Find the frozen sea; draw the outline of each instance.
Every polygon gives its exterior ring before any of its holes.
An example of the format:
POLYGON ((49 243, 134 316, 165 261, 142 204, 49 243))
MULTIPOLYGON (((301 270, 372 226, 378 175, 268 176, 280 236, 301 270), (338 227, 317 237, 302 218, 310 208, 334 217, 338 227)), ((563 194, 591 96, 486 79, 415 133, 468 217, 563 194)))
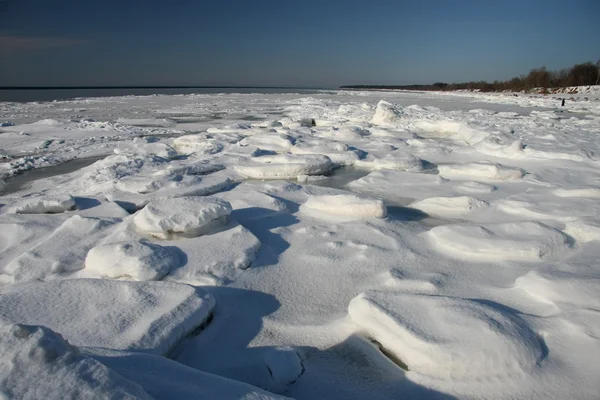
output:
POLYGON ((0 393, 7 398, 35 398, 402 399, 598 399, 600 363, 600 90, 582 87, 561 106, 559 96, 492 93, 233 89, 196 92, 37 94, 0 103, 0 393))

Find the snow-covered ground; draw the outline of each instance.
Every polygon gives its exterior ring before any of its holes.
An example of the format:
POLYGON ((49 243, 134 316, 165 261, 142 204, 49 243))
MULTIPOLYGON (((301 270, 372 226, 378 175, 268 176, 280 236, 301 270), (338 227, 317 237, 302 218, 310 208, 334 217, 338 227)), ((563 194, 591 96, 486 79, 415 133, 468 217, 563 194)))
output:
POLYGON ((316 93, 159 95, 93 98, 31 103, 0 103, 1 194, 0 201, 0 394, 8 398, 171 398, 424 399, 598 399, 600 364, 600 100, 591 94, 576 96, 561 108, 558 96, 462 93, 324 91, 316 93))

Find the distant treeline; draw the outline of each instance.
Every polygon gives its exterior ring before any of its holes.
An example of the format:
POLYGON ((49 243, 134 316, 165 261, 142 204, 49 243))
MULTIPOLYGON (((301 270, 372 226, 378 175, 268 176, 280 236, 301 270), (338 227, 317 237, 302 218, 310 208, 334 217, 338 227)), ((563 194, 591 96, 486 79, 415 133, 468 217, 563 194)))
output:
POLYGON ((570 68, 567 68, 556 71, 550 71, 543 67, 532 69, 528 75, 522 75, 506 81, 495 81, 491 83, 485 81, 456 83, 450 83, 439 82, 429 85, 357 85, 341 86, 341 88, 352 89, 387 89, 420 90, 450 91, 455 90, 477 90, 485 92, 498 91, 528 91, 534 88, 552 88, 576 86, 586 86, 598 84, 600 75, 600 59, 597 63, 588 62, 581 64, 577 64, 570 68))

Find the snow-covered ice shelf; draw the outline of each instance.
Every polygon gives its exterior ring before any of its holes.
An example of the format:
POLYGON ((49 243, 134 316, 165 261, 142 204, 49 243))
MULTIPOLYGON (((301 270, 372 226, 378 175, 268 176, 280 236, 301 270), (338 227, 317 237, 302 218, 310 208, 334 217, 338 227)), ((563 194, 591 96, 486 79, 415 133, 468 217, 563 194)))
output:
POLYGON ((597 399, 600 364, 600 205, 600 100, 582 96, 562 107, 556 96, 459 93, 323 91, 314 93, 212 94, 87 98, 47 103, 0 103, 0 177, 6 189, 0 197, 0 393, 7 398, 169 398, 426 399, 597 399))

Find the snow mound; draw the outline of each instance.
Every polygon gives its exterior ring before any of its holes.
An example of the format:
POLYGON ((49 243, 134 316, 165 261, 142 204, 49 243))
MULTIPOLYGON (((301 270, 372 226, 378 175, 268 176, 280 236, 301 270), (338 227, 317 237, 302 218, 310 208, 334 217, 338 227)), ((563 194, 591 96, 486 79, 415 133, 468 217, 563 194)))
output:
POLYGON ((85 269, 81 272, 87 277, 136 280, 140 281, 157 280, 163 277, 171 270, 179 266, 182 261, 178 253, 169 248, 142 241, 130 241, 126 242, 113 243, 96 246, 89 251, 85 260, 85 269))
POLYGON ((309 154, 304 155, 288 154, 279 154, 279 155, 255 157, 244 163, 234 166, 235 171, 248 178, 257 179, 295 179, 299 175, 322 175, 330 172, 332 168, 332 163, 330 158, 326 156, 309 154))
POLYGON ((385 204, 380 200, 367 198, 349 194, 335 195, 311 196, 301 207, 302 212, 319 216, 323 214, 344 217, 353 219, 374 218, 384 218, 387 214, 387 210, 385 204))
POLYGON ((438 166, 439 175, 447 179, 463 179, 468 180, 472 179, 491 180, 498 180, 503 181, 519 179, 525 175, 525 171, 519 168, 505 166, 500 164, 484 162, 475 162, 471 163, 442 165, 438 166))
POLYGON ((174 234, 180 234, 186 236, 198 236, 209 232, 217 226, 226 221, 227 217, 231 212, 231 205, 223 199, 212 197, 191 197, 164 198, 153 200, 134 216, 135 225, 139 231, 161 239, 168 239, 174 234))
POLYGON ((206 322, 212 312, 215 302, 213 297, 199 288, 168 282, 146 282, 118 281, 98 279, 74 279, 37 283, 29 283, 11 286, 4 288, 0 305, 0 320, 4 323, 11 323, 43 325, 58 332, 75 346, 96 347, 144 352, 165 355, 184 337, 206 322))
POLYGON ((114 153, 117 155, 134 155, 143 156, 154 155, 166 159, 172 159, 177 157, 178 155, 177 151, 172 147, 166 143, 156 142, 146 138, 136 138, 131 141, 114 149, 114 153))
POLYGON ((536 261, 553 255, 568 248, 569 244, 567 237, 560 231, 538 222, 528 221, 526 222, 518 222, 476 225, 472 224, 461 224, 438 226, 432 229, 426 234, 434 248, 451 256, 468 260, 505 261, 536 261))
POLYGON ((414 199, 418 200, 441 195, 447 193, 448 189, 447 181, 439 176, 432 174, 425 174, 402 171, 386 170, 372 172, 366 176, 350 182, 347 186, 354 191, 379 197, 390 198, 394 200, 414 199))
POLYGON ((84 268, 84 261, 85 255, 101 237, 105 235, 109 229, 114 226, 113 222, 100 219, 83 217, 76 215, 67 220, 46 238, 27 251, 18 256, 5 266, 4 273, 10 276, 11 282, 20 282, 47 278, 50 274, 70 273, 84 268))
POLYGON ((376 108, 375 112, 371 120, 371 123, 377 125, 387 125, 394 124, 398 122, 402 119, 401 112, 394 107, 393 104, 383 100, 380 100, 376 108))
POLYGON ((446 388, 452 387, 454 393, 468 394, 481 391, 482 387, 489 386, 497 389, 525 378, 544 356, 544 351, 536 335, 518 315, 506 312, 500 308, 470 300, 452 297, 384 292, 367 292, 359 295, 350 302, 348 309, 351 319, 407 366, 412 380, 446 388))
POLYGON ((466 216, 474 210, 490 206, 487 202, 472 197, 464 196, 459 196, 457 197, 434 197, 425 199, 411 204, 409 207, 420 210, 430 215, 449 218, 460 218, 466 216))
POLYGON ((282 392, 290 385, 294 383, 304 372, 304 368, 301 357, 295 349, 291 347, 280 347, 270 350, 265 356, 265 363, 272 381, 270 389, 275 392, 282 392))
POLYGON ((600 219, 592 217, 587 217, 574 220, 566 223, 565 232, 579 241, 585 242, 592 241, 600 241, 600 219))
POLYGON ((236 220, 244 222, 244 221, 260 219, 279 214, 283 212, 288 212, 288 208, 284 202, 267 194, 247 188, 242 184, 234 190, 219 194, 220 197, 230 202, 233 209, 232 215, 236 220))
POLYGON ((192 154, 190 153, 205 154, 214 154, 218 153, 223 149, 223 145, 213 139, 208 139, 201 135, 194 134, 192 135, 187 135, 178 137, 173 140, 173 147, 181 153, 192 154))
POLYGON ((538 220, 554 220, 564 222, 568 222, 577 219, 577 217, 589 214, 591 210, 596 210, 596 204, 590 204, 588 210, 578 208, 568 203, 558 201, 552 201, 552 196, 548 196, 549 200, 541 200, 540 196, 532 197, 516 197, 498 200, 494 204, 497 209, 507 214, 516 216, 523 220, 527 219, 538 220))
POLYGON ((597 309, 600 303, 600 281, 598 277, 584 276, 558 271, 544 267, 535 269, 516 279, 515 286, 523 290, 533 297, 542 302, 550 303, 555 305, 566 304, 576 305, 590 309, 597 309))
POLYGON ((489 184, 473 181, 468 181, 454 186, 454 190, 460 193, 475 194, 479 194, 490 193, 498 189, 497 187, 489 184))
POLYGON ((165 278, 166 280, 196 285, 207 285, 211 286, 224 285, 232 282, 241 274, 243 270, 248 268, 259 250, 261 243, 249 230, 242 226, 232 223, 230 228, 210 235, 206 235, 194 238, 177 240, 171 243, 185 252, 188 261, 185 265, 175 269, 165 278))
POLYGON ((72 210, 76 208, 76 203, 72 196, 68 195, 59 195, 55 196, 39 196, 27 198, 16 205, 11 210, 12 212, 22 214, 42 214, 46 213, 50 214, 61 213, 72 210))
POLYGON ((82 355, 59 334, 44 326, 4 325, 0 327, 0 392, 3 398, 30 400, 43 399, 96 399, 100 398, 111 399, 151 399, 142 388, 92 358, 82 355))

